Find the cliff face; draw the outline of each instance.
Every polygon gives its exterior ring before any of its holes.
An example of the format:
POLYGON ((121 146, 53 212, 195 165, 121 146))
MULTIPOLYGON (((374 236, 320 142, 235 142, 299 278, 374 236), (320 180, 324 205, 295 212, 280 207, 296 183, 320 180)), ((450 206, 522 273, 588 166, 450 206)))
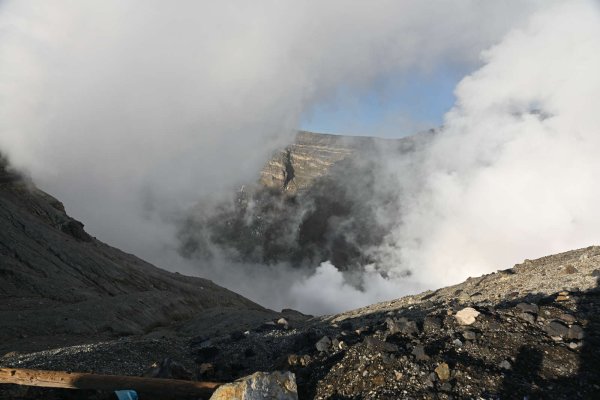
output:
POLYGON ((424 133, 401 139, 384 139, 330 135, 306 132, 299 132, 295 142, 275 153, 262 170, 258 184, 247 185, 232 200, 223 202, 213 209, 200 203, 196 213, 192 212, 180 228, 181 253, 187 257, 210 257, 211 252, 218 248, 219 253, 238 261, 268 264, 287 262, 298 268, 312 268, 329 259, 341 270, 349 270, 370 263, 369 249, 380 244, 392 223, 376 217, 378 213, 397 205, 399 193, 395 185, 380 184, 389 172, 381 165, 382 153, 398 158, 414 151, 427 142, 430 134, 424 133))
POLYGON ((202 311, 221 310, 224 316, 228 310, 269 315, 273 314, 252 302, 205 279, 188 277, 165 271, 99 241, 87 234, 81 223, 67 215, 61 202, 37 188, 6 168, 6 163, 2 162, 0 169, 0 322, 0 349, 41 348, 54 344, 59 336, 68 341, 88 340, 92 337, 108 338, 118 336, 143 334, 160 327, 167 327, 184 320, 193 319, 202 311))
POLYGON ((299 132, 294 143, 279 151, 267 163, 261 172, 259 183, 266 187, 285 190, 291 193, 308 189, 314 180, 326 174, 329 169, 336 163, 352 155, 365 144, 371 141, 367 138, 348 137, 308 132, 299 132))
POLYGON ((367 137, 334 135, 301 131, 297 135, 294 143, 276 152, 262 169, 259 184, 265 187, 283 190, 291 194, 309 189, 317 179, 327 175, 333 166, 344 160, 371 155, 376 152, 379 147, 394 148, 399 152, 408 151, 414 144, 414 137, 402 139, 383 139, 367 137))

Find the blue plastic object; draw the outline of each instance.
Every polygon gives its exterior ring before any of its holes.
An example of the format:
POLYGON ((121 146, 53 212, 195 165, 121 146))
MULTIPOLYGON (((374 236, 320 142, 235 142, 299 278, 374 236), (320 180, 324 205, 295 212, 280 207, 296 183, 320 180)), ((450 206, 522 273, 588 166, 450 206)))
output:
POLYGON ((117 394, 118 400, 138 400, 138 396, 136 391, 132 390, 119 390, 115 392, 116 396, 117 394))

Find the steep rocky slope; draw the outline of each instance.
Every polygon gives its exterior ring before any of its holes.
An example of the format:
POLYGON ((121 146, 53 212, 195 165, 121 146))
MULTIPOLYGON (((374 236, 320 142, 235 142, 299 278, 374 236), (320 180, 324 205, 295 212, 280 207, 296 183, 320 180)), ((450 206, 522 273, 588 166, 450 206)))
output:
POLYGON ((231 319, 238 323, 240 311, 244 310, 245 320, 255 322, 276 314, 252 302, 205 279, 187 277, 159 269, 133 256, 111 247, 88 235, 81 224, 67 215, 61 203, 15 173, 8 170, 3 160, 0 170, 0 352, 51 347, 61 345, 132 335, 140 335, 165 327, 195 319, 199 328, 209 331, 231 319))
MULTIPOLYGON (((152 350, 157 363, 166 353, 183 364, 196 379, 227 381, 258 371, 288 370, 295 374, 300 399, 594 399, 600 395, 600 247, 591 247, 534 260, 527 260, 511 269, 469 279, 461 284, 377 304, 336 315, 259 325, 245 331, 235 331, 228 334, 166 337, 143 341, 130 339, 28 354, 10 354, 1 359, 0 365, 140 374, 148 367, 138 355, 152 350), (463 315, 469 311, 473 314, 471 319, 463 315)), ((14 388, 14 392, 34 397, 41 392, 14 388)), ((64 396, 62 391, 44 391, 44 395, 64 396)))

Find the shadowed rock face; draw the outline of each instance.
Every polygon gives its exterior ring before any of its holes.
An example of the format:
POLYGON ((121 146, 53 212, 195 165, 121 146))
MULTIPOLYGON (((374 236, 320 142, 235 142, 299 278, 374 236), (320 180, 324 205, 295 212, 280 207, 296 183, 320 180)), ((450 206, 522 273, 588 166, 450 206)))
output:
MULTIPOLYGON (((591 247, 533 260, 526 260, 510 269, 468 279, 460 284, 380 303, 334 315, 294 321, 292 312, 286 318, 290 324, 269 323, 254 327, 243 333, 212 335, 191 338, 168 337, 157 340, 117 340, 86 346, 72 346, 48 352, 13 354, 0 358, 0 366, 12 367, 87 370, 109 373, 139 374, 144 370, 142 362, 148 356, 159 362, 166 354, 192 371, 196 368, 198 380, 229 382, 256 372, 290 371, 276 374, 283 387, 296 387, 300 399, 483 399, 598 399, 600 377, 600 247, 591 247), (478 311, 473 319, 464 324, 460 317, 466 308, 478 311), (288 372, 295 373, 295 384, 288 372)), ((26 393, 0 385, 0 398, 45 399, 49 398, 106 399, 83 394, 66 397, 63 392, 47 389, 26 393)), ((223 388, 224 396, 252 387, 249 382, 260 382, 266 374, 259 374, 223 388)), ((203 332, 193 329, 187 332, 190 336, 203 332)))
POLYGON ((300 268, 312 268, 327 260, 343 270, 350 270, 372 262, 369 250, 380 245, 394 222, 377 216, 397 207, 400 193, 389 173, 381 164, 382 154, 401 157, 425 144, 431 135, 423 134, 401 139, 383 139, 339 136, 306 132, 300 132, 294 143, 276 152, 263 168, 258 184, 245 186, 233 199, 221 203, 214 207, 201 203, 181 225, 179 233, 181 255, 192 258, 207 258, 216 250, 236 261, 266 264, 285 262, 300 268))
MULTIPOLYGON (((32 184, 6 169, 6 161, 0 163, 0 322, 0 350, 17 350, 24 347, 42 348, 52 344, 60 334, 75 341, 98 337, 110 337, 144 333, 161 326, 169 326, 177 322, 192 319, 204 311, 221 310, 224 321, 228 312, 248 311, 248 315, 263 318, 273 313, 240 296, 204 279, 188 277, 162 270, 97 240, 86 233, 82 223, 68 216, 61 202, 38 189, 32 184)), ((209 331, 212 323, 210 319, 203 321, 209 331)))

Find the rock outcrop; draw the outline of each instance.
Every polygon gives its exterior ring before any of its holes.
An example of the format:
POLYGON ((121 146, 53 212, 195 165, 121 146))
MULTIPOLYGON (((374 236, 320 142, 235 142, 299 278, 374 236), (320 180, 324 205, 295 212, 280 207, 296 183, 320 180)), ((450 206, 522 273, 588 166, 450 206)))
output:
POLYGON ((261 172, 260 184, 266 187, 282 190, 292 193, 308 189, 314 180, 325 175, 334 164, 347 158, 362 149, 372 147, 376 139, 361 137, 352 137, 304 132, 299 132, 294 143, 279 151, 267 163, 261 172))
POLYGON ((400 157, 418 150, 430 139, 432 133, 428 132, 401 139, 384 139, 330 135, 300 131, 294 143, 278 151, 262 170, 259 184, 247 185, 230 200, 214 205, 200 203, 181 225, 179 233, 181 255, 188 257, 207 258, 217 248, 220 255, 234 260, 262 264, 274 264, 286 262, 297 268, 313 268, 327 259, 343 270, 351 270, 373 262, 368 253, 370 248, 380 245, 384 237, 390 230, 395 221, 380 217, 385 211, 392 215, 397 212, 399 190, 394 179, 381 163, 384 152, 387 156, 400 157))
MULTIPOLYGON (((289 193, 297 193, 311 188, 315 180, 330 173, 331 169, 342 161, 370 155, 377 153, 378 149, 392 149, 400 153, 410 151, 415 145, 418 140, 415 136, 402 139, 385 139, 369 137, 335 135, 300 131, 296 136, 294 143, 282 149, 278 150, 262 169, 259 184, 265 187, 279 190, 289 193)), ((426 132, 419 135, 426 136, 426 132)))

